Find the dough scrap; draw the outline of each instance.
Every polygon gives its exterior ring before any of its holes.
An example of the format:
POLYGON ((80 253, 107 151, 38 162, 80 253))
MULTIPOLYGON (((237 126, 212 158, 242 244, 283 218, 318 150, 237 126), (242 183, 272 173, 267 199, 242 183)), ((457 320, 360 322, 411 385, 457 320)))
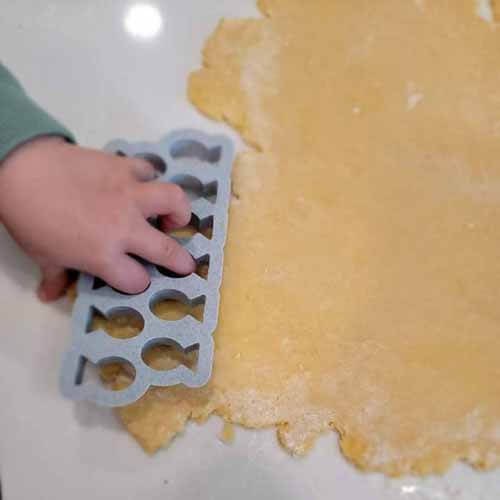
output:
POLYGON ((491 468, 500 464, 500 66, 499 62, 500 30, 476 16, 474 0, 411 1, 261 0, 264 19, 223 20, 204 50, 204 67, 190 77, 189 99, 209 117, 231 123, 256 150, 240 155, 234 172, 234 197, 231 210, 214 375, 208 386, 196 391, 182 387, 150 390, 140 401, 118 411, 127 429, 151 453, 168 443, 190 418, 202 420, 214 412, 230 422, 254 428, 276 426, 281 445, 294 454, 305 454, 320 434, 331 428, 339 431, 342 453, 360 468, 392 475, 440 473, 460 458, 479 468, 491 468))

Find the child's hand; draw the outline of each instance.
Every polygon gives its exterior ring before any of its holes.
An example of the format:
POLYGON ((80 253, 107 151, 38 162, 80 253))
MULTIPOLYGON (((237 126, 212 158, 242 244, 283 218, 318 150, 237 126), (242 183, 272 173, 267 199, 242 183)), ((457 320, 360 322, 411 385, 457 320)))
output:
POLYGON ((0 166, 0 220, 19 244, 41 267, 43 278, 38 292, 41 299, 47 301, 56 299, 63 293, 67 284, 66 268, 78 269, 98 276, 117 289, 129 293, 139 293, 149 285, 149 276, 144 267, 129 255, 136 255, 180 274, 188 274, 194 271, 195 264, 190 254, 175 241, 149 224, 146 218, 160 214, 162 229, 167 230, 187 225, 191 216, 190 203, 182 189, 172 184, 143 182, 154 178, 154 168, 144 160, 116 156, 71 145, 57 137, 44 137, 32 141, 11 153, 0 166))

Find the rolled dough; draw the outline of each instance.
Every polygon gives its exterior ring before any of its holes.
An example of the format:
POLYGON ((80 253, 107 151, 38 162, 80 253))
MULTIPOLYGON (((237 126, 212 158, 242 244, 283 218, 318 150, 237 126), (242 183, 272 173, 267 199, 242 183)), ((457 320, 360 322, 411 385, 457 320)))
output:
POLYGON ((188 419, 203 419, 215 412, 229 422, 255 428, 276 426, 281 444, 293 454, 305 454, 323 431, 337 430, 344 455, 362 469, 390 474, 442 472, 458 458, 480 468, 492 468, 500 461, 500 28, 477 16, 475 0, 356 0, 261 0, 264 19, 223 20, 204 50, 204 67, 190 77, 189 98, 204 114, 233 125, 254 149, 239 156, 235 172, 219 328, 216 333, 215 372, 209 385, 197 391, 181 387, 150 390, 140 401, 118 412, 126 427, 148 452, 154 452, 181 431, 188 419))

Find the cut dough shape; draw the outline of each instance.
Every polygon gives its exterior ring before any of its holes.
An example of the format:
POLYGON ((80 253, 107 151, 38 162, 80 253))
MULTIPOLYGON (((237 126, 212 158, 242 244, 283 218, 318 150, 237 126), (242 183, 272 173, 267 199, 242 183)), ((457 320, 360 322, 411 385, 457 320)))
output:
POLYGON ((281 444, 292 453, 305 454, 324 430, 337 429, 343 454, 362 469, 390 474, 441 472, 461 458, 480 468, 490 468, 500 463, 500 46, 500 30, 475 16, 475 0, 409 1, 262 0, 259 4, 266 18, 223 21, 204 49, 204 68, 192 75, 189 87, 190 100, 209 117, 231 123, 256 150, 240 155, 234 172, 234 201, 231 210, 214 373, 210 384, 198 391, 181 387, 151 389, 140 401, 118 411, 125 425, 148 452, 154 452, 182 430, 188 419, 203 419, 214 412, 230 422, 254 428, 276 426, 281 444))

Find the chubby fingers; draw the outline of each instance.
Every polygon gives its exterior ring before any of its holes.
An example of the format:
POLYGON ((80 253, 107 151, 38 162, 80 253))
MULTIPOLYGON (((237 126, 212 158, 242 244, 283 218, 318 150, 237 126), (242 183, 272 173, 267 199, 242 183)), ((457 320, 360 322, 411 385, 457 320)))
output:
POLYGON ((122 253, 113 257, 112 262, 100 266, 95 270, 89 271, 103 279, 106 283, 120 291, 130 294, 135 294, 143 292, 149 286, 150 280, 147 270, 139 262, 129 255, 122 253))
POLYGON ((125 249, 119 252, 106 262, 103 262, 94 269, 89 269, 89 272, 98 276, 115 289, 130 294, 142 293, 149 286, 150 277, 145 267, 129 254, 135 255, 155 264, 159 265, 171 270, 180 275, 186 275, 194 272, 196 265, 191 255, 174 240, 150 225, 145 220, 141 220, 133 234, 128 240, 125 249))
POLYGON ((127 243, 127 251, 157 265, 164 267, 181 275, 187 275, 194 272, 196 266, 193 258, 178 242, 153 227, 144 221, 144 223, 140 224, 129 239, 127 243))
POLYGON ((69 279, 67 271, 62 267, 51 265, 42 266, 42 279, 37 292, 39 299, 43 302, 48 302, 55 301, 63 295, 69 283, 69 279))
POLYGON ((144 217, 161 216, 163 220, 168 220, 168 227, 175 228, 186 226, 191 220, 191 205, 189 200, 182 188, 174 184, 166 183, 149 183, 139 185, 137 189, 137 203, 144 217))
POLYGON ((133 177, 140 182, 148 182, 153 180, 157 178, 158 173, 154 167, 151 163, 143 159, 139 158, 129 158, 130 166, 132 173, 133 177))
MULTIPOLYGON (((131 256, 140 257, 147 261, 167 268, 180 275, 187 275, 194 271, 195 263, 191 255, 177 242, 149 224, 146 219, 156 216, 160 217, 162 227, 175 228, 186 226, 191 221, 191 206, 188 198, 182 189, 175 184, 146 182, 154 179, 157 175, 155 168, 150 162, 139 158, 128 158, 120 160, 128 162, 129 171, 137 182, 127 192, 131 194, 135 207, 140 213, 127 217, 128 222, 121 226, 118 237, 114 239, 114 251, 109 252, 109 247, 104 253, 108 256, 104 258, 93 255, 85 270, 101 278, 112 287, 126 293, 134 294, 143 292, 150 284, 150 277, 145 267, 131 256)), ((113 234, 106 234, 105 240, 113 239, 113 234)), ((128 197, 128 202, 133 201, 128 197)))

